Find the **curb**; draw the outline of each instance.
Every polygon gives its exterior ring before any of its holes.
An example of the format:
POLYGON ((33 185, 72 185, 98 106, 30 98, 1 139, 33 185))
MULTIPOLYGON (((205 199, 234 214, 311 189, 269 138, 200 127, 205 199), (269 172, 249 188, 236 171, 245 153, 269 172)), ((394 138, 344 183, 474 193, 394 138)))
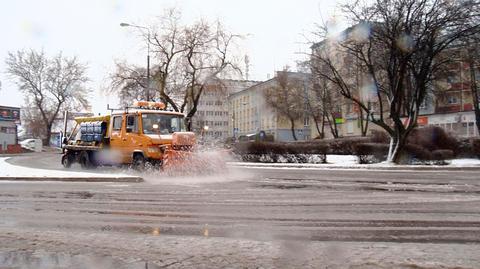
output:
POLYGON ((389 170, 396 171, 407 170, 430 171, 480 171, 480 166, 458 166, 454 167, 432 166, 414 166, 416 165, 408 166, 333 166, 326 164, 312 165, 290 164, 289 165, 283 164, 252 163, 251 164, 237 163, 228 163, 227 165, 232 167, 251 168, 286 168, 309 169, 315 169, 326 170, 330 169, 335 170, 389 170))
POLYGON ((133 183, 137 183, 144 182, 143 178, 139 177, 96 177, 92 178, 82 177, 70 177, 66 178, 62 177, 17 177, 0 177, 0 181, 50 181, 73 182, 120 182, 124 183, 126 182, 133 183))

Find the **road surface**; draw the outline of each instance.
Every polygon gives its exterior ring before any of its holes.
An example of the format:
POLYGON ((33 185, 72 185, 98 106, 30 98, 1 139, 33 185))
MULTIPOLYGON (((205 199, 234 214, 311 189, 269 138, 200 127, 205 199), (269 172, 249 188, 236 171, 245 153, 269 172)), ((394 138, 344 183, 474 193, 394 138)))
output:
MULTIPOLYGON (((475 171, 403 171, 242 168, 220 171, 214 175, 169 177, 155 172, 144 173, 145 183, 0 182, 0 268, 17 268, 19 262, 25 268, 143 268, 480 268, 480 173, 475 171)), ((35 155, 13 158, 11 163, 58 170, 58 154, 45 154, 40 158, 35 155)))

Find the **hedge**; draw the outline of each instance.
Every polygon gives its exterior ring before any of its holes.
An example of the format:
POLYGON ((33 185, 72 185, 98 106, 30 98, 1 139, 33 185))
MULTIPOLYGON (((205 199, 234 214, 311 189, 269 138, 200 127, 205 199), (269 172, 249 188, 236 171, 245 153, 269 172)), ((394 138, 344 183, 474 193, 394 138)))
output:
POLYGON ((267 162, 278 162, 301 163, 326 163, 326 155, 328 152, 328 146, 324 144, 316 142, 295 142, 285 143, 263 142, 241 142, 233 145, 233 152, 241 157, 242 161, 267 162))
MULTIPOLYGON (((407 144, 400 154, 399 163, 404 164, 411 164, 420 163, 429 164, 433 162, 435 164, 446 164, 446 160, 454 159, 455 153, 451 150, 437 150, 431 151, 418 145, 412 144, 407 144)), ((377 163, 386 160, 389 148, 389 144, 373 143, 365 143, 356 145, 356 154, 360 164, 377 163)))
POLYGON ((480 139, 474 139, 472 142, 472 146, 473 152, 477 157, 478 158, 480 158, 480 139))
POLYGON ((458 140, 453 136, 447 133, 443 128, 435 126, 427 126, 429 127, 418 128, 413 130, 410 134, 407 140, 407 144, 413 144, 418 145, 431 151, 442 149, 447 149, 452 150, 455 154, 458 149, 458 140))
POLYGON ((389 146, 388 144, 376 143, 364 143, 360 144, 355 145, 355 154, 357 155, 359 163, 362 164, 377 163, 386 160, 387 154, 388 154, 389 146))

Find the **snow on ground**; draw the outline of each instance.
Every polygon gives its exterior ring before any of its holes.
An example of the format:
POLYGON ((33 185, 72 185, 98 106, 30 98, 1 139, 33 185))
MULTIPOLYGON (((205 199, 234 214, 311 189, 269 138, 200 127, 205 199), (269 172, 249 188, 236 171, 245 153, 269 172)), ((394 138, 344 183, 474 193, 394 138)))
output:
POLYGON ((480 166, 480 159, 454 159, 453 161, 452 159, 450 166, 464 167, 465 166, 480 166))
POLYGON ((373 164, 359 164, 358 161, 357 156, 353 155, 327 155, 327 164, 294 163, 269 163, 247 162, 230 162, 229 164, 234 166, 263 167, 289 167, 296 168, 300 167, 305 168, 364 168, 366 169, 371 168, 375 169, 392 168, 410 169, 421 168, 435 168, 439 167, 441 168, 464 167, 476 167, 480 168, 480 159, 456 159, 449 161, 449 164, 445 165, 398 165, 385 162, 373 164))
POLYGON ((0 157, 0 177, 13 177, 20 178, 24 177, 28 178, 32 177, 45 178, 53 177, 58 178, 77 178, 81 177, 90 178, 108 178, 131 177, 129 175, 117 173, 105 173, 83 172, 66 171, 58 170, 51 170, 31 168, 9 164, 6 160, 11 157, 0 157))

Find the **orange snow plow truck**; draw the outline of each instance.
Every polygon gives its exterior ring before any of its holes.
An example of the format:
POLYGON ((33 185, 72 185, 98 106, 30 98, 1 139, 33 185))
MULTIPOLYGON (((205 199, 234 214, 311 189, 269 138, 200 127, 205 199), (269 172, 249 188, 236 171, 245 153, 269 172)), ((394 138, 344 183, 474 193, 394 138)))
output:
POLYGON ((184 115, 178 112, 166 111, 164 103, 140 101, 135 102, 134 106, 119 110, 111 110, 111 115, 75 118, 76 124, 69 137, 65 138, 63 142, 64 153, 62 157, 62 165, 67 168, 77 161, 84 168, 91 168, 101 165, 118 165, 125 164, 141 170, 147 163, 162 168, 176 165, 190 155, 196 142, 195 133, 186 131, 184 115))

